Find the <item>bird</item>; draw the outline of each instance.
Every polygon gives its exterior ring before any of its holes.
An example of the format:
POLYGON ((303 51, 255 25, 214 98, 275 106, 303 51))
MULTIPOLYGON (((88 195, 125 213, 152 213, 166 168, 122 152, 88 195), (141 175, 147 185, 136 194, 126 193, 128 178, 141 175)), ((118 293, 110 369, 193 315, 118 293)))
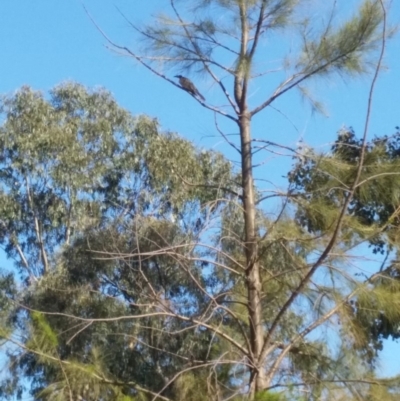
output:
POLYGON ((195 86, 191 80, 181 75, 177 75, 174 77, 179 78, 179 83, 183 89, 189 93, 194 96, 198 96, 202 101, 205 101, 205 99, 198 90, 195 86))

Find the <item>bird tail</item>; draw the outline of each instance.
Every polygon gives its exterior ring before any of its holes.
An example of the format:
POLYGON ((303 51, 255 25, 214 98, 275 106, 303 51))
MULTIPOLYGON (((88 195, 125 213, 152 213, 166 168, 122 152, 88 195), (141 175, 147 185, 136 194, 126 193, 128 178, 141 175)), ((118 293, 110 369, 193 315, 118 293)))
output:
POLYGON ((204 102, 205 100, 204 96, 197 90, 197 94, 200 99, 204 102))

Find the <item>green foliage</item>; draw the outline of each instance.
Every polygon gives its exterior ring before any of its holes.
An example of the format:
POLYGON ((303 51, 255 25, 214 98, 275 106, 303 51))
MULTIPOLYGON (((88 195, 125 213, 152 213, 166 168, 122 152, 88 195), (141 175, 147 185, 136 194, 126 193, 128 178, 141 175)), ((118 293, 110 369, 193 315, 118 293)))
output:
POLYGON ((262 206, 263 194, 253 187, 253 175, 251 118, 287 91, 298 86, 308 96, 303 80, 335 73, 351 75, 365 71, 382 40, 383 2, 364 0, 353 18, 337 23, 332 12, 325 26, 310 25, 300 0, 205 0, 181 3, 185 11, 178 11, 177 2, 171 1, 173 17, 164 15, 147 27, 137 29, 145 38, 146 58, 130 52, 140 62, 164 78, 164 65, 208 73, 230 103, 231 108, 203 105, 236 123, 240 132, 241 174, 219 152, 200 150, 174 133, 162 133, 156 120, 143 116, 134 118, 103 89, 91 90, 72 82, 57 87, 47 97, 26 87, 2 100, 3 121, 0 132, 0 242, 25 279, 18 292, 8 278, 1 282, 1 305, 5 305, 8 329, 0 334, 12 341, 13 330, 24 335, 17 343, 22 349, 10 355, 10 379, 5 380, 6 397, 18 391, 18 378, 29 378, 31 393, 40 401, 81 399, 89 401, 244 399, 268 401, 339 399, 354 394, 382 394, 373 387, 385 383, 369 374, 381 339, 395 334, 399 319, 397 260, 363 281, 349 270, 348 254, 361 243, 368 242, 375 253, 390 252, 398 246, 399 162, 399 135, 363 143, 351 131, 341 132, 330 154, 320 154, 311 149, 299 149, 297 161, 288 176, 290 188, 273 211, 262 206), (300 27, 302 44, 284 64, 286 71, 282 82, 279 77, 271 96, 250 110, 249 93, 250 82, 269 73, 260 69, 266 61, 258 43, 294 26, 300 27))
POLYGON ((285 397, 280 393, 279 393, 268 391, 264 391, 262 392, 258 392, 255 396, 255 401, 284 401, 288 399, 285 397))
POLYGON ((136 119, 119 107, 109 93, 101 89, 90 91, 78 84, 68 83, 52 89, 49 101, 41 94, 24 86, 15 96, 4 98, 2 108, 5 120, 0 130, 0 212, 2 219, 0 238, 9 257, 16 259, 20 268, 31 276, 38 276, 49 271, 51 262, 50 258, 61 245, 70 243, 72 239, 86 230, 99 227, 111 216, 116 214, 143 213, 159 215, 186 213, 185 209, 191 201, 201 205, 214 199, 221 182, 226 182, 227 187, 235 186, 230 175, 230 164, 215 152, 206 151, 197 153, 191 144, 172 134, 160 135, 156 121, 143 116, 136 119), (204 183, 210 184, 215 183, 215 189, 206 190, 204 183), (188 176, 188 185, 182 185, 183 178, 188 176))
MULTIPOLYGON (((370 71, 373 60, 382 40, 381 26, 383 18, 382 5, 380 1, 364 0, 355 11, 353 17, 338 22, 335 18, 335 8, 327 18, 327 23, 319 27, 313 15, 318 5, 306 9, 300 0, 257 0, 253 1, 223 0, 203 0, 174 5, 179 14, 158 16, 152 23, 142 28, 137 28, 145 42, 144 53, 151 54, 157 62, 165 64, 169 67, 206 73, 212 69, 217 76, 220 71, 233 77, 250 79, 264 75, 258 66, 266 62, 264 51, 258 53, 251 51, 253 44, 264 41, 269 45, 268 40, 278 34, 277 39, 285 46, 284 37, 281 32, 289 31, 292 27, 298 27, 301 44, 297 52, 289 43, 287 52, 291 54, 290 61, 286 55, 282 56, 284 67, 293 77, 298 77, 299 84, 305 79, 311 77, 327 76, 336 73, 343 75, 354 75, 370 71), (243 26, 240 14, 249 22, 246 26, 248 43, 241 43, 243 26), (265 16, 259 26, 256 22, 259 17, 262 8, 265 16), (226 60, 223 65, 220 60, 226 60)), ((285 85, 278 81, 275 86, 285 90, 285 85)), ((319 101, 311 101, 320 108, 319 101)), ((289 79, 288 83, 292 86, 294 80, 289 79)), ((305 87, 301 85, 301 91, 306 92, 305 87)), ((388 27, 386 34, 390 35, 391 31, 388 27)))
POLYGON ((56 87, 51 93, 49 102, 41 94, 24 87, 12 97, 3 99, 2 110, 5 120, 0 130, 1 196, 2 233, 0 238, 9 257, 19 260, 19 266, 33 276, 37 276, 49 270, 48 255, 64 243, 69 243, 72 235, 77 234, 88 227, 100 224, 102 211, 95 207, 90 217, 87 212, 93 205, 94 201, 101 191, 102 186, 107 185, 107 179, 113 166, 121 158, 122 144, 117 142, 117 136, 128 138, 134 127, 134 121, 125 110, 120 109, 108 93, 103 90, 88 92, 83 86, 71 83, 56 87), (43 248, 35 246, 42 243, 43 248))
MULTIPOLYGON (((400 184, 398 172, 400 166, 399 155, 400 136, 397 131, 393 136, 376 138, 365 145, 365 162, 361 174, 360 183, 348 207, 348 214, 344 220, 343 231, 344 244, 350 248, 367 240, 374 254, 388 254, 398 249, 399 223, 398 209, 399 201, 398 189, 400 184)), ((339 132, 338 138, 332 148, 332 153, 328 155, 318 155, 310 152, 290 173, 289 178, 299 191, 300 197, 295 199, 297 206, 297 221, 311 233, 325 233, 333 227, 338 215, 338 208, 344 201, 346 193, 354 178, 362 146, 361 140, 357 139, 352 129, 339 132)), ((361 286, 356 297, 351 300, 350 307, 344 309, 349 330, 348 334, 354 338, 357 349, 364 353, 367 359, 371 362, 375 360, 378 351, 382 349, 382 340, 390 337, 396 339, 400 335, 398 330, 400 319, 396 298, 399 292, 397 256, 386 266, 381 268, 381 273, 365 286, 361 286)))
MULTIPOLYGON (((1 159, 1 240, 9 257, 13 257, 25 280, 26 290, 19 295, 20 301, 34 310, 56 313, 49 315, 39 312, 26 313, 17 307, 13 314, 13 321, 29 333, 25 345, 31 352, 14 356, 10 372, 16 376, 26 375, 32 379, 32 391, 40 399, 64 399, 72 386, 80 395, 89 388, 93 394, 108 393, 108 400, 117 397, 138 397, 137 385, 158 389, 164 385, 164 376, 178 371, 187 361, 189 355, 196 360, 203 360, 208 351, 210 358, 216 353, 209 348, 209 334, 187 331, 171 339, 168 332, 183 328, 177 321, 173 325, 167 317, 140 319, 139 324, 127 320, 89 324, 75 321, 74 315, 86 319, 100 319, 147 312, 155 303, 155 294, 161 291, 186 315, 189 308, 199 308, 205 296, 176 265, 175 257, 162 254, 151 258, 133 258, 127 263, 121 260, 97 258, 98 254, 157 252, 164 247, 177 246, 179 256, 198 253, 190 246, 181 246, 197 238, 210 217, 217 214, 224 202, 236 189, 236 176, 232 173, 231 164, 216 152, 199 150, 189 142, 171 133, 160 133, 156 121, 145 117, 134 118, 116 104, 109 93, 101 89, 90 91, 78 84, 70 83, 54 88, 48 99, 26 87, 3 101, 4 122, 0 130, 1 159), (157 348, 162 341, 169 344, 170 352, 177 354, 176 361, 157 348), (112 386, 114 381, 131 384, 121 393, 112 386), (164 336, 155 335, 160 330, 165 330, 164 336)), ((6 304, 14 292, 10 276, 3 281, 2 302, 6 304)), ((189 264, 192 276, 204 283, 201 273, 201 262, 189 264)), ((2 336, 8 336, 11 330, 3 330, 2 336)), ((4 310, 5 319, 10 312, 4 310)))
POLYGON ((366 0, 361 3, 360 7, 355 16, 335 29, 331 26, 328 26, 324 34, 320 35, 316 40, 306 38, 303 50, 303 57, 299 63, 306 73, 326 74, 333 71, 353 74, 365 72, 368 64, 365 59, 373 51, 379 48, 381 43, 382 37, 378 29, 382 21, 382 7, 379 1, 366 0))
POLYGON ((50 346, 52 348, 56 348, 58 345, 58 341, 57 336, 46 321, 46 320, 43 314, 39 312, 33 312, 31 316, 32 316, 33 327, 34 326, 35 327, 35 331, 40 332, 43 337, 43 343, 50 346))
MULTIPOLYGON (((396 246, 398 233, 398 213, 400 176, 396 173, 400 166, 399 153, 400 135, 397 133, 390 137, 383 137, 377 138, 366 144, 365 162, 361 173, 360 182, 350 203, 348 209, 349 213, 346 222, 350 236, 367 238, 376 252, 384 253, 386 249, 391 249, 396 246)), ((327 156, 310 153, 305 155, 303 159, 292 171, 289 175, 290 181, 299 189, 302 196, 296 201, 300 206, 297 215, 298 221, 311 232, 319 232, 327 230, 337 218, 338 208, 345 198, 345 190, 350 187, 354 179, 363 142, 357 138, 351 129, 341 131, 332 149, 332 154, 327 156)))

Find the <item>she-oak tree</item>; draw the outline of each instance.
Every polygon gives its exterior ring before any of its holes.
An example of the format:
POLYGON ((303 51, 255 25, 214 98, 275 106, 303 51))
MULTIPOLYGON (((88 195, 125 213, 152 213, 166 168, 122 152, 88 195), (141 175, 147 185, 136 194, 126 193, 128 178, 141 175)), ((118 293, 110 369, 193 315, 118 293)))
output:
MULTIPOLYGON (((257 215, 257 206, 261 203, 255 188, 253 174, 253 163, 254 143, 252 139, 251 124, 252 118, 290 90, 300 88, 307 80, 336 74, 351 75, 365 72, 369 61, 373 60, 373 78, 371 88, 371 96, 381 64, 387 34, 385 5, 383 1, 363 1, 351 19, 339 22, 335 20, 337 1, 330 3, 331 10, 327 16, 325 25, 316 26, 311 23, 304 7, 311 9, 319 6, 306 1, 288 0, 226 0, 181 2, 170 0, 172 16, 161 16, 152 24, 144 28, 131 25, 145 39, 146 49, 144 55, 129 48, 119 46, 108 39, 114 47, 132 56, 144 66, 160 77, 169 80, 156 66, 185 69, 203 73, 220 88, 230 107, 230 112, 200 100, 202 106, 233 121, 239 129, 240 144, 237 148, 241 156, 241 198, 243 215, 243 234, 240 238, 244 258, 242 263, 248 318, 248 331, 246 354, 249 365, 249 393, 254 394, 272 386, 279 366, 285 357, 306 334, 334 314, 344 300, 340 302, 327 314, 312 324, 284 347, 280 355, 265 369, 266 362, 281 345, 277 343, 275 335, 284 317, 307 286, 318 269, 328 262, 340 243, 350 205, 362 179, 364 165, 370 107, 369 102, 360 158, 351 178, 342 192, 343 196, 335 206, 336 212, 330 227, 323 233, 325 238, 318 256, 312 261, 306 260, 298 281, 275 314, 266 321, 263 309, 263 298, 269 296, 264 292, 261 271, 270 269, 261 262, 262 244, 272 240, 275 225, 279 225, 279 218, 269 227, 261 230, 257 215), (278 38, 293 27, 297 27, 301 40, 297 54, 285 62, 286 75, 260 104, 253 106, 248 102, 251 82, 272 73, 260 70, 266 52, 260 49, 261 42, 271 36, 278 38)), ((278 216, 284 216, 284 208, 278 216)), ((283 197, 291 198, 289 193, 283 197)))
MULTIPOLYGON (((144 29, 131 25, 146 41, 146 53, 142 54, 108 40, 115 48, 126 52, 159 77, 179 86, 162 72, 159 66, 192 70, 205 74, 221 91, 230 108, 216 106, 197 98, 202 106, 236 124, 241 142, 235 144, 221 131, 221 135, 240 153, 241 167, 239 182, 224 169, 216 175, 198 160, 183 174, 162 147, 156 147, 147 161, 167 164, 147 179, 152 191, 146 202, 160 205, 151 212, 145 207, 118 216, 103 227, 76 238, 74 244, 57 263, 63 265, 62 273, 49 275, 24 302, 29 310, 41 311, 53 328, 39 315, 34 318, 33 330, 39 333, 26 347, 51 365, 47 368, 41 367, 54 382, 40 395, 46 397, 53 393, 74 396, 76 391, 87 399, 111 399, 122 396, 115 388, 122 388, 123 397, 145 397, 149 399, 229 399, 235 397, 274 399, 273 389, 285 388, 289 399, 321 400, 381 396, 380 385, 395 386, 395 381, 378 381, 369 370, 371 354, 381 332, 373 324, 383 316, 391 322, 400 321, 398 282, 395 278, 399 200, 396 194, 398 164, 395 141, 368 142, 367 137, 373 90, 380 70, 388 31, 384 1, 363 1, 353 17, 343 22, 335 20, 337 2, 332 0, 325 24, 319 26, 306 14, 318 4, 299 0, 230 0, 170 1, 172 16, 163 16, 144 29), (361 141, 352 141, 352 133, 342 134, 329 156, 303 151, 289 176, 289 191, 275 195, 283 200, 273 219, 263 205, 264 197, 254 184, 253 154, 261 149, 255 145, 251 129, 252 118, 290 90, 301 89, 307 80, 336 74, 353 75, 372 71, 365 127, 361 141), (283 35, 286 30, 299 33, 298 54, 284 60, 285 76, 278 72, 278 82, 272 93, 254 107, 249 100, 251 84, 274 76, 274 72, 258 70, 265 60, 261 45, 267 37, 283 35), (349 271, 348 254, 365 242, 389 253, 379 271, 361 279, 349 271), (114 348, 121 366, 95 354, 90 360, 88 346, 105 351, 112 336, 120 339, 114 348), (69 288, 74 295, 74 305, 67 305, 54 288, 69 288), (79 384, 77 371, 87 379, 88 392, 79 384), (78 326, 74 335, 64 336, 72 321, 78 326), (318 338, 327 329, 332 346, 318 338), (203 174, 193 175, 198 162, 203 166, 203 174), (61 339, 52 342, 53 329, 61 339), (59 305, 51 305, 57 294, 59 305)), ((274 144, 265 139, 263 148, 286 145, 274 144)), ((38 366, 26 359, 25 366, 38 366)), ((118 212, 104 214, 107 219, 118 212)))

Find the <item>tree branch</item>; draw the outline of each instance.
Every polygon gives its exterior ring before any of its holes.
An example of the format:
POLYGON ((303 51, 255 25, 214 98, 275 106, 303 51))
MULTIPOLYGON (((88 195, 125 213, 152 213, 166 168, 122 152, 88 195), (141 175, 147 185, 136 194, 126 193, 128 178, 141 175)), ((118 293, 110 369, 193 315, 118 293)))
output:
POLYGON ((351 200, 359 183, 366 153, 367 138, 372 106, 372 100, 375 87, 379 74, 386 46, 386 10, 383 3, 383 0, 379 0, 383 11, 384 19, 383 17, 382 40, 381 49, 374 75, 371 82, 368 99, 366 116, 361 151, 358 168, 356 174, 353 184, 347 195, 338 218, 333 234, 328 244, 325 249, 295 290, 280 310, 272 324, 265 339, 262 354, 262 359, 265 359, 266 354, 266 350, 277 327, 282 317, 300 293, 303 288, 318 268, 325 260, 336 243, 340 231, 342 227, 344 217, 351 200))

